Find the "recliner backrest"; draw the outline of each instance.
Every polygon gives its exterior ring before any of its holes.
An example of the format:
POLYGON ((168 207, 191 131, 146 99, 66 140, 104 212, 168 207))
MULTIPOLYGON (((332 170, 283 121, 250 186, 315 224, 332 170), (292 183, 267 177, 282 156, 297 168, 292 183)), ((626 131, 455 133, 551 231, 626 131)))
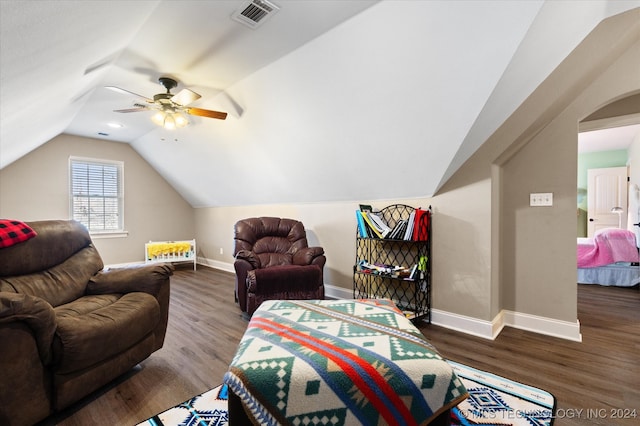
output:
POLYGON ((299 221, 291 219, 270 217, 247 218, 239 221, 235 225, 235 240, 234 256, 241 250, 249 250, 259 257, 261 268, 272 266, 291 264, 293 255, 299 249, 308 247, 304 225, 299 221))
POLYGON ((94 246, 86 228, 77 221, 61 220, 27 222, 38 235, 27 241, 0 250, 0 290, 36 296, 44 299, 54 307, 76 299, 84 294, 90 278, 104 267, 103 261, 94 246))

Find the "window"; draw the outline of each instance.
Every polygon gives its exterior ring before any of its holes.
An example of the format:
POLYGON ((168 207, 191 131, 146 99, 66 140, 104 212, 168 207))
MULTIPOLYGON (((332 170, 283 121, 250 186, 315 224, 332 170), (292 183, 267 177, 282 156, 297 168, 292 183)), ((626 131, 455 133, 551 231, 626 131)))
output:
POLYGON ((71 217, 85 225, 90 232, 97 233, 122 232, 124 228, 123 221, 123 162, 77 158, 71 157, 70 162, 70 199, 71 217))

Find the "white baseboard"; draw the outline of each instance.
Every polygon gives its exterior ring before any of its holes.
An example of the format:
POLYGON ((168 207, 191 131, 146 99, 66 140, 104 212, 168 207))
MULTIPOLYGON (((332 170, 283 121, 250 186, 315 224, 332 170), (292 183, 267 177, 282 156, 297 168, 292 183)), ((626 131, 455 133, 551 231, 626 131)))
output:
POLYGON ((432 309, 431 316, 431 323, 435 325, 483 338, 493 340, 503 328, 494 320, 493 322, 481 320, 476 318, 470 317, 436 309, 432 309))
POLYGON ((580 323, 578 319, 574 322, 564 321, 522 313, 504 310, 501 313, 504 320, 504 325, 524 330, 578 342, 582 342, 582 336, 580 332, 580 323))
POLYGON ((234 267, 232 263, 224 262, 206 258, 198 257, 197 259, 197 263, 217 269, 219 269, 228 272, 235 273, 234 267))
POLYGON ((353 290, 328 284, 325 284, 325 296, 332 299, 353 299, 353 290))
POLYGON ((436 325, 487 339, 494 340, 506 326, 569 340, 581 342, 582 338, 580 331, 580 325, 578 320, 574 323, 550 318, 515 312, 506 310, 502 310, 492 321, 488 321, 439 310, 432 309, 432 323, 436 325))

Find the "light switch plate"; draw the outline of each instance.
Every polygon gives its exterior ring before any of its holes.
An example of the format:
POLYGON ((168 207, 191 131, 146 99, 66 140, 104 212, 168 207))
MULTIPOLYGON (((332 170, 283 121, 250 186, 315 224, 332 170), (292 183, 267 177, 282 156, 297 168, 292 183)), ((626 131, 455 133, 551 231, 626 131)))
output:
POLYGON ((553 206, 553 193, 530 193, 530 206, 553 206))

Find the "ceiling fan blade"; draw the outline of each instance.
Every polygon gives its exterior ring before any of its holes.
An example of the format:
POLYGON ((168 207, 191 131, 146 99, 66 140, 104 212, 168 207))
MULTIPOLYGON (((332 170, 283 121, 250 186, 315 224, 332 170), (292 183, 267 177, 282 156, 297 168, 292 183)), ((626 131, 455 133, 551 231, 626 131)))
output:
POLYGON ((184 111, 191 115, 213 118, 224 120, 227 116, 227 112, 221 112, 198 108, 186 108, 184 111))
POLYGON ((134 108, 124 109, 114 110, 114 112, 123 113, 139 112, 144 111, 149 111, 150 109, 151 108, 143 107, 136 107, 138 108, 134 108))
POLYGON ((115 86, 105 86, 105 89, 106 88, 119 93, 128 95, 132 95, 142 99, 146 101, 146 102, 153 103, 153 99, 151 99, 147 97, 141 95, 115 86))
POLYGON ((171 101, 179 105, 184 106, 189 104, 193 102, 202 96, 190 90, 185 88, 171 98, 171 101))

